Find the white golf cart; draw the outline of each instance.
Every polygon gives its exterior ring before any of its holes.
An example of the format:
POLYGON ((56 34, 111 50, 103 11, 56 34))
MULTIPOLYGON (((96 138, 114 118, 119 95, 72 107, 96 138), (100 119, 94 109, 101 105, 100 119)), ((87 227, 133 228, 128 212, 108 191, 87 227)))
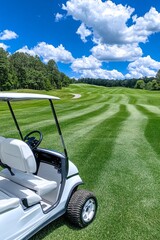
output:
MULTIPOLYGON (((38 94, 14 93, 4 93, 0 92, 0 101, 6 102, 8 106, 18 131, 19 139, 8 136, 0 136, 0 163, 1 167, 0 176, 0 227, 1 231, 0 236, 0 240, 11 240, 28 239, 45 226, 57 218, 66 213, 68 219, 78 227, 85 227, 92 222, 95 217, 97 208, 97 201, 95 195, 91 192, 84 190, 77 190, 78 186, 83 183, 79 175, 77 167, 68 159, 67 153, 60 127, 58 122, 53 103, 54 100, 58 100, 59 98, 51 96, 38 94), (38 130, 32 131, 25 136, 23 135, 16 117, 15 110, 13 112, 13 102, 21 100, 25 107, 24 100, 30 100, 35 100, 34 101, 43 100, 49 102, 53 119, 53 124, 56 125, 62 144, 65 153, 61 153, 54 150, 50 150, 39 146, 43 138, 42 132, 38 130)), ((41 110, 38 116, 41 117, 41 110)))

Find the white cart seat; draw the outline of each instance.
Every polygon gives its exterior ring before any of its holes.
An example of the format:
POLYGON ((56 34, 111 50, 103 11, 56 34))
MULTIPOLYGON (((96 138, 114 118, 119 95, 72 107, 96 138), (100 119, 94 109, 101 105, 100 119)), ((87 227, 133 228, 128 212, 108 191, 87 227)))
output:
POLYGON ((12 195, 10 196, 15 196, 21 200, 24 206, 28 207, 40 202, 42 200, 40 196, 31 190, 24 187, 9 180, 1 176, 0 177, 0 189, 1 189, 10 193, 12 195))
POLYGON ((57 183, 54 181, 50 181, 33 174, 34 173, 36 172, 37 168, 36 161, 32 152, 28 145, 24 142, 20 140, 8 138, 3 140, 0 145, 0 154, 2 163, 5 164, 10 167, 13 174, 11 174, 11 173, 7 168, 1 171, 0 175, 11 180, 12 181, 30 189, 34 190, 37 194, 41 196, 57 188, 57 183))
POLYGON ((28 145, 24 142, 17 139, 7 138, 3 140, 2 139, 0 146, 0 151, 1 159, 2 163, 7 165, 11 168, 14 168, 19 170, 23 172, 35 173, 36 171, 36 162, 33 154, 31 150, 28 145))

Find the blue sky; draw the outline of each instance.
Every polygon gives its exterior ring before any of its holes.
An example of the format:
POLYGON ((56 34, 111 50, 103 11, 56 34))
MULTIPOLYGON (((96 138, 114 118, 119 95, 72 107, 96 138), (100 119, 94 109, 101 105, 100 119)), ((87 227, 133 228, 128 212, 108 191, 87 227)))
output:
POLYGON ((98 0, 58 0, 60 1, 52 0, 0 0, 0 47, 2 47, 10 53, 13 53, 17 51, 26 52, 32 55, 38 55, 46 64, 49 59, 54 59, 57 63, 59 70, 63 72, 70 77, 80 78, 83 77, 114 79, 137 78, 155 76, 160 67, 160 0, 116 0, 112 1, 98 0))

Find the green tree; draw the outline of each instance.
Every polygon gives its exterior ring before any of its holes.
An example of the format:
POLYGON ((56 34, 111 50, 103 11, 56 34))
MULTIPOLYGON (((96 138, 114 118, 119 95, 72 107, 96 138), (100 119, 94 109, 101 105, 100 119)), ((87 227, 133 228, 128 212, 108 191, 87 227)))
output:
POLYGON ((13 88, 13 86, 16 87, 17 79, 14 69, 12 65, 9 60, 9 56, 8 52, 7 52, 2 48, 0 48, 0 89, 1 91, 5 90, 9 90, 13 88))
POLYGON ((66 87, 69 86, 70 82, 71 84, 71 79, 63 73, 61 73, 61 75, 62 87, 66 87))
POLYGON ((27 73, 26 69, 27 69, 28 62, 27 55, 24 53, 17 52, 15 53, 14 54, 10 56, 10 61, 15 70, 18 81, 18 86, 16 87, 20 88, 24 88, 26 87, 27 73))
POLYGON ((152 87, 153 85, 151 81, 147 83, 146 86, 147 91, 148 90, 152 90, 152 87))
POLYGON ((25 88, 42 89, 49 90, 53 88, 57 88, 58 89, 62 88, 62 86, 68 86, 71 81, 70 80, 67 76, 59 71, 56 63, 54 60, 50 60, 47 64, 44 64, 38 56, 32 56, 26 53, 19 52, 13 53, 15 54, 9 55, 4 49, 0 48, 0 90, 7 90, 12 89, 25 88))
POLYGON ((159 70, 156 75, 156 79, 159 85, 160 83, 160 70, 159 70))
POLYGON ((160 85, 158 83, 156 79, 154 80, 152 80, 152 90, 159 90, 160 89, 160 85))
POLYGON ((145 88, 145 84, 144 80, 138 80, 136 83, 135 88, 140 89, 144 89, 145 88))
POLYGON ((54 60, 50 59, 52 60, 49 60, 46 67, 47 67, 47 71, 48 77, 51 83, 51 84, 54 88, 61 89, 62 87, 62 78, 61 74, 58 69, 57 65, 54 60))
POLYGON ((7 56, 8 58, 8 53, 3 50, 3 48, 0 48, 0 89, 1 91, 4 90, 4 85, 8 82, 9 78, 9 62, 7 56))
POLYGON ((53 88, 56 88, 56 85, 54 73, 57 71, 57 66, 54 60, 49 60, 46 66, 47 71, 47 75, 51 85, 53 88))

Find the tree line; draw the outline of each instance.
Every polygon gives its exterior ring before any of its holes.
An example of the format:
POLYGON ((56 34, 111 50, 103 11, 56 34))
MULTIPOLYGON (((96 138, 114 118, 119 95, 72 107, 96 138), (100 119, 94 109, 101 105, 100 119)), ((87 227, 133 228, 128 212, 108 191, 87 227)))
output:
POLYGON ((2 48, 0 48, 0 91, 15 89, 27 89, 46 90, 50 90, 54 88, 57 89, 68 86, 74 81, 63 73, 59 71, 57 65, 54 60, 49 60, 47 64, 44 64, 38 56, 32 56, 26 53, 19 52, 13 53, 15 54, 10 54, 2 48))
POLYGON ((82 78, 76 81, 70 78, 63 73, 59 71, 56 63, 53 59, 49 60, 47 64, 43 63, 38 56, 32 56, 26 53, 19 52, 13 53, 15 54, 10 54, 2 48, 0 48, 0 91, 15 89, 31 89, 42 90, 61 89, 62 87, 66 87, 70 84, 75 82, 80 83, 84 83, 102 86, 109 87, 125 87, 142 89, 155 90, 160 90, 160 70, 157 72, 156 77, 152 77, 148 78, 146 77, 139 79, 112 80, 102 79, 86 78, 82 78))
POLYGON ((138 79, 133 78, 133 79, 115 80, 100 79, 88 78, 82 78, 78 79, 78 83, 84 83, 101 86, 110 87, 120 87, 135 88, 139 89, 156 90, 160 90, 160 70, 159 70, 156 75, 156 77, 146 77, 138 79))

